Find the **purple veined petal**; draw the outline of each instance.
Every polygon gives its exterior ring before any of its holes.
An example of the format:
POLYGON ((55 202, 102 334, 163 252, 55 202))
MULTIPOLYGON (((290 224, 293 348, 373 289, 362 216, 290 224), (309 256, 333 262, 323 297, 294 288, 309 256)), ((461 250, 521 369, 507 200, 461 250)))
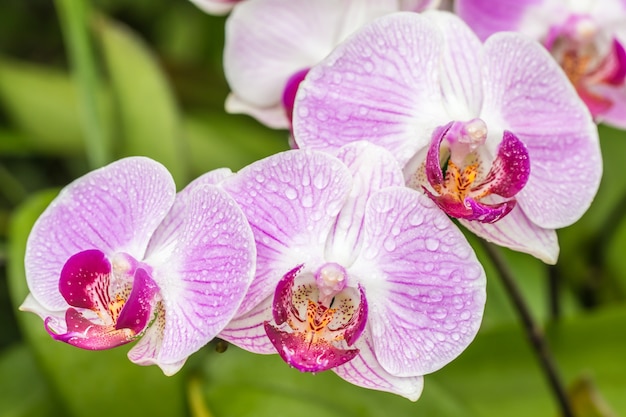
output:
MULTIPOLYGON (((397 10, 396 2, 391 0, 350 0, 339 2, 332 0, 267 0, 263 1, 249 0, 239 5, 230 15, 226 25, 226 37, 224 52, 224 65, 225 75, 232 90, 239 100, 258 108, 271 108, 280 103, 286 83, 293 74, 305 68, 309 68, 327 55, 346 36, 366 22, 378 16, 397 10)), ((282 128, 290 125, 285 114, 282 128)))
POLYGON ((365 288, 369 307, 368 327, 374 353, 382 367, 391 374, 397 376, 423 375, 437 370, 458 356, 475 337, 482 319, 486 295, 485 274, 472 249, 458 228, 424 194, 405 188, 391 188, 372 195, 366 213, 365 243, 361 255, 351 269, 365 288))
POLYGON ((282 331, 266 321, 264 325, 266 333, 278 353, 285 362, 291 366, 303 372, 319 372, 331 369, 344 364, 354 358, 359 353, 359 349, 341 349, 324 340, 313 343, 306 339, 302 333, 293 333, 282 331))
POLYGON ((451 120, 466 120, 474 118, 479 114, 482 104, 482 43, 467 25, 455 15, 447 12, 433 10, 423 13, 424 17, 433 21, 439 28, 445 39, 442 60, 440 64, 440 84, 446 109, 451 120))
POLYGON ((513 209, 509 214, 496 223, 490 224, 460 220, 463 225, 472 232, 486 240, 513 250, 530 254, 548 264, 556 264, 559 253, 559 246, 556 232, 552 229, 545 229, 533 224, 518 206, 513 209))
POLYGON ((521 35, 512 33, 497 33, 485 42, 485 103, 481 117, 490 126, 502 126, 516 135, 527 147, 531 165, 530 175, 526 185, 517 196, 518 204, 533 223, 548 229, 564 227, 573 223, 586 211, 597 191, 602 171, 602 166, 597 129, 586 107, 563 72, 543 47, 521 35))
POLYGON ((300 86, 295 105, 293 124, 294 137, 301 148, 311 148, 323 150, 336 149, 350 142, 366 140, 388 149, 402 165, 430 141, 432 128, 450 122, 443 106, 439 80, 439 64, 443 50, 443 35, 436 25, 420 14, 405 12, 384 16, 365 26, 335 49, 332 53, 312 69, 300 86))
POLYGON ((351 265, 360 250, 362 243, 362 235, 365 207, 367 201, 372 193, 380 189, 391 186, 404 186, 404 178, 400 167, 394 157, 385 149, 367 142, 360 141, 346 145, 339 150, 337 157, 345 163, 353 177, 352 189, 336 220, 326 245, 326 260, 338 262, 343 265, 351 265))
POLYGON ((160 342, 154 342, 159 349, 146 351, 155 356, 140 358, 144 362, 152 361, 160 366, 180 363, 218 334, 235 315, 254 275, 256 252, 252 233, 242 211, 228 194, 216 186, 206 184, 191 191, 186 199, 185 208, 175 214, 183 218, 174 241, 176 246, 155 247, 146 256, 145 262, 153 267, 152 278, 160 289, 164 314, 164 324, 160 342))
POLYGON ((217 15, 222 15, 227 13, 238 3, 243 0, 192 0, 190 1, 207 13, 217 15))
POLYGON ((272 310, 273 302, 273 297, 270 296, 244 315, 235 317, 218 336, 228 342, 254 353, 265 354, 275 354, 276 350, 274 346, 270 341, 264 327, 264 323, 273 320, 272 310))
POLYGON ((256 162, 243 169, 236 175, 225 180, 221 186, 232 195, 242 208, 253 230, 257 247, 257 273, 238 314, 244 314, 254 306, 271 295, 282 276, 296 265, 301 264, 311 268, 324 263, 324 246, 336 217, 348 196, 352 185, 351 175, 346 166, 336 158, 324 153, 308 150, 293 150, 277 154, 256 162))
POLYGON ((65 310, 68 306, 58 290, 59 277, 64 264, 70 256, 88 249, 98 249, 108 255, 118 252, 126 252, 138 259, 142 258, 151 236, 172 205, 175 194, 175 184, 169 172, 160 163, 144 157, 130 157, 118 161, 87 174, 65 187, 39 218, 30 233, 26 247, 25 266, 28 285, 34 297, 48 310, 65 310))
POLYGON ((501 31, 510 31, 518 29, 521 24, 527 9, 532 6, 539 6, 547 0, 503 0, 495 2, 490 0, 458 0, 454 2, 454 10, 474 31, 480 39, 484 40, 492 34, 501 31))
POLYGON ((177 194, 174 203, 169 212, 157 229, 151 239, 147 251, 149 253, 167 247, 175 247, 179 231, 185 221, 185 217, 184 213, 187 209, 187 203, 193 191, 205 185, 215 185, 235 174, 228 168, 220 168, 208 172, 202 175, 191 182, 182 190, 177 194))
POLYGON ((396 376, 392 375, 382 368, 376 359, 371 342, 368 337, 362 337, 356 344, 360 351, 355 358, 343 365, 333 369, 341 378, 355 385, 370 389, 389 392, 402 396, 412 401, 416 401, 420 396, 423 389, 423 377, 418 375, 407 377, 396 376))

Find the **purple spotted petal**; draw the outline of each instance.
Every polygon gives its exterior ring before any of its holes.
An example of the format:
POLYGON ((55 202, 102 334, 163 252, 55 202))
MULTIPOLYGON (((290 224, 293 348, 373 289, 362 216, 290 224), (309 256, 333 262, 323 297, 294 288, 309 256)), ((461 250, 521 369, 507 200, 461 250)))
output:
POLYGON ((556 232, 552 229, 545 229, 533 224, 519 207, 515 207, 509 214, 497 222, 492 224, 488 224, 476 222, 460 220, 464 226, 477 235, 493 243, 510 248, 514 250, 530 254, 549 264, 555 264, 558 258, 559 248, 556 232))
POLYGON ((355 385, 371 389, 395 393, 407 398, 412 401, 416 401, 420 397, 423 387, 423 376, 417 376, 407 377, 395 376, 389 373, 381 367, 373 351, 372 342, 367 337, 363 337, 355 344, 359 349, 359 354, 354 358, 345 364, 333 369, 340 377, 355 385))
POLYGON ((68 304, 75 307, 83 308, 93 310, 100 310, 108 306, 102 305, 102 299, 103 295, 108 297, 110 281, 111 265, 104 253, 98 250, 93 249, 77 253, 69 258, 63 267, 60 275, 59 284, 59 291, 68 304))
POLYGON ((338 2, 334 0, 268 0, 244 2, 235 9, 227 21, 224 54, 224 72, 237 102, 247 103, 249 107, 261 109, 253 115, 273 123, 272 127, 289 128, 289 120, 283 107, 282 120, 276 120, 272 117, 264 117, 262 109, 273 109, 282 104, 283 93, 289 79, 298 72, 314 65, 327 55, 338 43, 364 23, 378 16, 397 10, 397 2, 390 0, 353 0, 338 2))
POLYGON ((324 263, 324 246, 336 217, 350 192, 351 178, 349 171, 337 158, 318 152, 307 150, 294 150, 277 154, 252 164, 223 182, 224 189, 232 195, 242 208, 252 227, 257 247, 257 275, 238 314, 244 314, 272 294, 282 276, 300 263, 312 268, 324 263))
POLYGON ((296 142, 301 148, 328 149, 337 149, 349 142, 366 140, 388 149, 401 164, 405 164, 417 151, 429 143, 433 127, 450 122, 443 106, 439 77, 439 70, 444 38, 437 26, 418 13, 398 13, 382 17, 366 26, 337 48, 318 65, 312 68, 300 87, 295 105, 293 127, 296 142))
POLYGON ((483 191, 498 195, 507 198, 513 197, 524 187, 528 180, 530 173, 530 162, 526 146, 515 135, 510 132, 505 130, 495 158, 489 171, 482 183, 477 185, 473 191, 483 191))
MULTIPOLYGON (((175 371, 191 353, 196 351, 219 333, 232 318, 239 307, 254 274, 255 249, 252 234, 242 212, 231 197, 215 186, 203 185, 182 196, 185 200, 185 209, 174 213, 184 219, 177 231, 176 244, 153 248, 147 253, 145 262, 153 267, 153 278, 160 289, 165 317, 162 334, 147 338, 142 338, 129 354, 132 361, 142 364, 156 363, 167 372, 175 371)), ((157 229, 156 236, 161 232, 157 229)))
POLYGON ((369 307, 368 325, 374 355, 385 370, 394 376, 410 376, 427 374, 440 368, 458 356, 468 345, 477 333, 482 317, 485 300, 485 274, 472 249, 456 226, 424 195, 406 188, 384 190, 372 196, 366 211, 365 245, 360 256, 350 270, 361 277, 361 284, 366 288, 369 307))
POLYGON ((453 124, 453 121, 445 125, 437 127, 434 131, 432 137, 427 153, 425 163, 425 169, 427 180, 431 186, 442 186, 444 182, 444 178, 440 158, 440 149, 441 143, 453 124))
POLYGON ((273 305, 273 318, 277 325, 280 325, 286 322, 291 315, 290 313, 291 307, 293 303, 292 298, 292 290, 295 278, 302 269, 303 265, 299 265, 287 273, 279 282, 276 287, 273 305))
POLYGON ((360 337, 364 330, 367 322, 368 312, 368 306, 364 288, 359 284, 359 291, 360 301, 358 307, 350 321, 347 325, 344 334, 345 340, 348 346, 352 346, 359 337, 360 337))
POLYGON ((107 166, 87 174, 65 187, 35 223, 29 237, 26 249, 25 266, 28 285, 34 297, 48 310, 66 310, 67 304, 58 290, 60 274, 65 263, 74 254, 91 249, 98 249, 108 256, 116 252, 125 252, 138 259, 142 258, 151 236, 174 202, 175 187, 171 174, 160 164, 145 157, 132 157, 117 161, 107 166))
POLYGON ((531 221, 544 228, 560 228, 575 222, 588 208, 598 188, 602 170, 602 166, 597 130, 586 107, 579 98, 565 75, 545 49, 523 36, 511 33, 497 33, 485 42, 485 101, 482 118, 486 121, 488 126, 500 126, 511 131, 526 145, 531 163, 530 175, 526 185, 517 196, 518 204, 531 221))
POLYGON ((304 372, 319 372, 331 369, 344 364, 354 358, 358 353, 359 349, 350 349, 346 350, 335 347, 328 342, 322 339, 316 343, 312 343, 299 333, 290 333, 279 330, 272 325, 266 322, 265 329, 272 343, 283 360, 293 367, 304 372))
POLYGON ((371 194, 380 189, 391 186, 401 186, 405 184, 401 168, 393 156, 383 148, 364 141, 347 144, 339 150, 337 157, 345 163, 352 175, 353 181, 350 193, 336 220, 328 240, 326 248, 326 259, 345 265, 351 265, 360 250, 362 243, 362 235, 365 206, 371 194))
POLYGON ((115 328, 120 329, 126 328, 131 330, 135 335, 143 331, 153 317, 153 311, 156 303, 155 298, 159 292, 159 288, 144 269, 138 268, 135 273, 131 292, 119 315, 115 328))

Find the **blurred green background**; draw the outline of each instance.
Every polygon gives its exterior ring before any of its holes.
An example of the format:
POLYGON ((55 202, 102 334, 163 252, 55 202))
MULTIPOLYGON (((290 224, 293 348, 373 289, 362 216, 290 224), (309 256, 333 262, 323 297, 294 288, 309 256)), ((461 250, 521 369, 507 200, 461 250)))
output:
MULTIPOLYGON (((231 346, 222 354, 213 342, 191 357, 181 373, 165 378, 158 368, 133 366, 126 358, 127 346, 101 352, 86 352, 51 340, 38 317, 16 311, 27 293, 23 267, 24 247, 31 225, 61 187, 90 170, 126 155, 147 155, 165 164, 175 177, 179 188, 208 170, 224 166, 236 170, 260 158, 287 149, 287 132, 269 130, 247 116, 225 114, 223 104, 228 91, 221 65, 225 18, 206 15, 186 0, 100 0, 89 3, 81 0, 3 0, 0 4, 0 314, 0 416, 192 416, 196 417, 265 416, 508 416, 558 416, 558 408, 490 259, 469 235, 488 273, 488 301, 483 325, 474 343, 455 362, 426 378, 423 396, 416 404, 396 396, 354 387, 328 372, 317 375, 302 374, 283 363, 277 356, 255 356, 231 346)), ((527 255, 501 250, 536 319, 542 323, 578 417, 626 416, 626 178, 623 161, 626 155, 626 133, 600 126, 605 174, 597 197, 588 213, 576 224, 560 231, 561 256, 557 267, 549 267, 527 255)))

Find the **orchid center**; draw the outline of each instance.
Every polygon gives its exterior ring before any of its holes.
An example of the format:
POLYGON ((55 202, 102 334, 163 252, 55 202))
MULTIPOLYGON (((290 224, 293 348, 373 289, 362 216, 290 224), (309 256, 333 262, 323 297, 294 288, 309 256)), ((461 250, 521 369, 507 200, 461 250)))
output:
POLYGON ((351 360, 358 354, 359 350, 351 347, 363 331, 367 315, 367 304, 364 291, 361 287, 355 288, 348 286, 348 277, 344 267, 335 263, 326 263, 314 273, 302 272, 303 266, 299 266, 288 272, 277 285, 273 303, 273 322, 265 322, 266 333, 282 358, 290 365, 302 371, 317 372, 337 367, 351 360))
POLYGON ((612 106, 612 101, 597 91, 597 87, 604 85, 617 86, 623 84, 626 78, 626 52, 623 45, 616 39, 611 37, 597 25, 591 17, 584 15, 572 15, 563 24, 551 28, 544 40, 544 44, 558 62, 589 108, 594 117, 609 110, 612 106))
POLYGON ((67 309, 65 319, 67 331, 63 333, 55 332, 57 327, 51 318, 46 320, 46 328, 53 338, 81 348, 93 350, 107 349, 130 342, 140 335, 150 323, 160 306, 158 286, 151 278, 147 268, 143 266, 131 256, 123 253, 115 254, 109 260, 102 251, 93 249, 80 252, 69 258, 62 269, 59 284, 60 293, 71 307, 67 309))
POLYGON ((504 131, 502 140, 499 145, 495 159, 490 156, 485 146, 488 131, 485 122, 479 118, 464 122, 452 122, 435 130, 425 160, 408 180, 408 185, 417 189, 421 189, 442 209, 451 217, 488 223, 494 223, 508 214, 516 204, 514 197, 526 184, 530 171, 530 162, 525 145, 511 132, 504 131))

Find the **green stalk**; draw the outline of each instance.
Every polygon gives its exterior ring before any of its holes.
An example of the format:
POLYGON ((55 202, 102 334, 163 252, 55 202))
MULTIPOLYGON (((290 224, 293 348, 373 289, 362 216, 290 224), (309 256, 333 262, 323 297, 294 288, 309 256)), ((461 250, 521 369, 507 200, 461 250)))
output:
POLYGON ((85 140, 87 157, 90 168, 94 169, 102 166, 111 161, 110 149, 105 132, 105 127, 102 119, 97 96, 100 86, 94 54, 89 34, 89 20, 88 0, 55 0, 57 11, 61 25, 69 61, 76 84, 78 95, 79 110, 81 114, 85 140))

